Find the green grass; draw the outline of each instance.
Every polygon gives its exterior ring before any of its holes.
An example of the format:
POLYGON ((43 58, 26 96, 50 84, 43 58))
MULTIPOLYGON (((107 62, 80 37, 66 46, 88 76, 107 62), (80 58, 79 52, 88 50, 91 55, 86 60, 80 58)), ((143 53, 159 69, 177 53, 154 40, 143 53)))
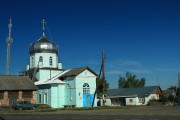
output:
POLYGON ((91 108, 93 107, 89 107, 73 108, 66 108, 52 109, 50 108, 44 109, 28 110, 22 110, 6 109, 2 110, 2 112, 9 113, 13 113, 17 114, 15 113, 19 114, 18 113, 22 114, 23 112, 24 114, 28 113, 26 114, 31 113, 29 114, 33 113, 37 113, 48 112, 55 112, 64 110, 79 111, 83 111, 94 110, 98 110, 113 109, 123 109, 125 110, 133 108, 146 107, 148 106, 97 106, 99 107, 95 107, 91 108))
MULTIPOLYGON (((110 109, 128 109, 141 107, 143 106, 97 106, 99 107, 95 107, 91 108, 93 107, 89 107, 75 108, 69 108, 68 110, 75 110, 79 111, 84 110, 97 110, 110 109)), ((64 109, 62 110, 67 110, 67 109, 62 108, 64 109)))

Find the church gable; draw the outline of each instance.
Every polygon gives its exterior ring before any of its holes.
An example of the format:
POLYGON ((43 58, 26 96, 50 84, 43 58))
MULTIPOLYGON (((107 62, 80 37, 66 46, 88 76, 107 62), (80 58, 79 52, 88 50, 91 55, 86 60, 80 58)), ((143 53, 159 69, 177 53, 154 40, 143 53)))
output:
POLYGON ((89 77, 95 77, 96 75, 89 70, 87 69, 85 70, 78 75, 78 77, 84 77, 82 76, 89 77))
POLYGON ((77 68, 72 69, 67 72, 60 77, 64 77, 67 78, 65 77, 79 76, 97 76, 97 74, 88 67, 86 65, 85 67, 77 68))

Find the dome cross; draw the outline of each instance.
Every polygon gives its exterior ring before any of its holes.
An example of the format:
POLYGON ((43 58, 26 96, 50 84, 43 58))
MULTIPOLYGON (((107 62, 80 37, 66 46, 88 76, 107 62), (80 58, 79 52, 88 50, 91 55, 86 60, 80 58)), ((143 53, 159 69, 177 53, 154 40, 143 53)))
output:
POLYGON ((42 21, 41 20, 43 27, 43 36, 45 36, 45 32, 44 34, 45 29, 45 25, 46 23, 44 17, 42 21))

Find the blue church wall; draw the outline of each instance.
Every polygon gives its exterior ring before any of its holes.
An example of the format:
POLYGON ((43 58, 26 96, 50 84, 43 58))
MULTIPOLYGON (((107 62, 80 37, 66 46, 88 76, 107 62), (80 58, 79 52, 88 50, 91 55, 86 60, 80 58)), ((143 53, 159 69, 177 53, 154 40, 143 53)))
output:
POLYGON ((50 70, 39 70, 39 71, 36 76, 37 79, 40 80, 44 80, 42 79, 50 80, 48 79, 53 78, 53 76, 55 76, 61 73, 63 71, 59 70, 52 70, 48 69, 50 70))
POLYGON ((55 53, 35 53, 34 58, 34 63, 33 63, 35 67, 41 67, 39 68, 44 67, 48 67, 57 68, 58 65, 57 56, 55 53), (43 59, 43 61, 41 62, 39 62, 39 59, 41 55, 43 59), (49 63, 50 59, 49 61, 50 57, 52 57, 52 65, 50 65, 50 61, 49 63))
POLYGON ((37 91, 36 92, 36 103, 39 104, 46 104, 50 106, 51 106, 51 90, 49 89, 41 89, 37 91))
POLYGON ((74 77, 70 77, 63 82, 66 82, 65 89, 65 105, 76 105, 76 97, 75 90, 76 92, 75 88, 76 90, 75 85, 74 77))
POLYGON ((51 90, 51 85, 50 84, 46 84, 44 85, 38 85, 36 86, 40 89, 37 91, 36 100, 38 104, 44 104, 51 105, 51 92, 50 88, 51 90), (39 98, 39 94, 41 94, 41 98, 39 98), (39 100, 40 99, 42 100, 39 100))
MULTIPOLYGON (((74 105, 77 107, 88 107, 92 106, 94 95, 96 87, 96 76, 89 71, 87 70, 86 70, 77 76, 72 77, 68 77, 62 82, 66 82, 64 83, 58 83, 52 84, 38 85, 39 90, 38 91, 40 95, 41 93, 41 104, 47 104, 49 105, 53 108, 61 108, 65 106, 63 105, 74 105)), ((97 106, 97 100, 95 95, 94 107, 95 106, 97 106)), ((37 98, 38 100, 38 97, 37 98)))
MULTIPOLYGON (((96 87, 96 76, 90 72, 90 71, 86 70, 84 71, 75 78, 76 90, 76 103, 77 107, 88 107, 92 105, 93 100, 96 87), (88 83, 89 87, 86 86, 85 88, 82 86, 87 85, 88 83), (87 91, 85 93, 85 90, 89 90, 87 91)), ((97 99, 95 99, 94 104, 94 106, 97 106, 97 99)))
POLYGON ((51 91, 51 107, 55 108, 64 107, 65 103, 64 98, 64 85, 60 84, 52 84, 51 91))
POLYGON ((64 91, 64 84, 48 84, 44 85, 38 85, 39 90, 36 93, 36 103, 39 104, 46 104, 52 107, 53 108, 60 108, 64 107, 65 103, 64 96, 65 98, 64 91))

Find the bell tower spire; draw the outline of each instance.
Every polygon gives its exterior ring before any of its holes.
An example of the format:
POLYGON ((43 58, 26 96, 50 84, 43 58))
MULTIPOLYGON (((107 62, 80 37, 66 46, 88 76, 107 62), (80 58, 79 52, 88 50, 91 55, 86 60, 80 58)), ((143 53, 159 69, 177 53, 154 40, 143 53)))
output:
POLYGON ((41 22, 42 22, 42 25, 43 35, 41 36, 45 37, 45 26, 46 22, 44 18, 43 19, 41 22))

